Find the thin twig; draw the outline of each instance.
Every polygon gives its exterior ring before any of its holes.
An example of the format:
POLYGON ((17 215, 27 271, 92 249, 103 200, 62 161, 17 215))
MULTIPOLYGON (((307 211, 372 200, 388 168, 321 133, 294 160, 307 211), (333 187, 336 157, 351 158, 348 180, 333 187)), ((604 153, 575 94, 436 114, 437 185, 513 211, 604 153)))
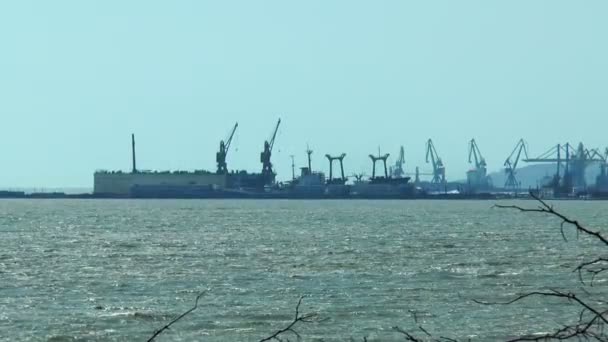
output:
POLYGON ((156 331, 153 335, 153 336, 148 339, 147 342, 151 342, 152 341, 162 333, 167 330, 174 324, 188 315, 197 309, 200 298, 206 293, 202 292, 197 295, 195 302, 195 305, 190 309, 179 316, 166 325, 156 331))
POLYGON ((508 209, 513 209, 518 210, 522 212, 536 212, 549 214, 557 217, 562 220, 562 226, 566 223, 572 225, 576 227, 577 232, 582 232, 586 234, 594 237, 599 240, 606 245, 608 245, 608 240, 598 231, 593 231, 581 225, 577 220, 571 219, 559 212, 555 211, 553 207, 540 198, 532 192, 530 192, 530 196, 541 204, 538 208, 525 208, 515 205, 493 205, 497 208, 508 209))
POLYGON ((276 332, 272 335, 259 341, 261 342, 270 341, 274 339, 278 341, 282 340, 278 337, 285 333, 289 332, 293 334, 300 340, 301 338, 300 334, 294 329, 295 325, 300 322, 305 323, 312 323, 316 321, 318 317, 318 314, 312 313, 301 315, 299 311, 304 296, 300 297, 300 298, 296 307, 294 320, 286 327, 276 332))

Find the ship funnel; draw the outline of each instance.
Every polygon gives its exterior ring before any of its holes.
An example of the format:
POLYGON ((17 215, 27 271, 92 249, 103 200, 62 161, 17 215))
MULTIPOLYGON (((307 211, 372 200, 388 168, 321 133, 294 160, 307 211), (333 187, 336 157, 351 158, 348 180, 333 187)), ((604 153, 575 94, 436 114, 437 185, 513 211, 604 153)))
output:
POLYGON ((136 159, 135 142, 135 136, 136 135, 132 134, 132 173, 137 173, 136 163, 136 159))

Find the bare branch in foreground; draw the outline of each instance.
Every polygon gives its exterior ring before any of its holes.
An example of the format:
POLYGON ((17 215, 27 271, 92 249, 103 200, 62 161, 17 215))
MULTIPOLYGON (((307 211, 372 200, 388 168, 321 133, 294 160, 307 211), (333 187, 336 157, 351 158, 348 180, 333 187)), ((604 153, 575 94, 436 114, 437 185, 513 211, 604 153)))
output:
POLYGON ((458 340, 442 336, 433 339, 433 335, 423 328, 424 327, 419 326, 418 329, 424 333, 426 337, 422 338, 417 337, 412 333, 405 330, 399 327, 393 327, 393 330, 404 335, 406 341, 415 342, 433 341, 434 342, 458 342, 458 340))
MULTIPOLYGON (((523 212, 536 212, 548 214, 557 217, 562 220, 560 227, 561 234, 565 241, 567 241, 563 230, 565 224, 569 224, 575 227, 577 233, 583 233, 593 237, 600 241, 605 245, 608 245, 608 239, 602 235, 600 231, 594 231, 587 228, 582 225, 576 220, 570 218, 554 209, 553 206, 545 202, 532 192, 529 193, 531 197, 540 203, 539 208, 525 208, 514 205, 494 205, 494 207, 504 209, 514 209, 523 212)), ((602 273, 608 271, 608 258, 604 257, 599 257, 594 260, 580 264, 573 271, 578 273, 580 282, 584 285, 587 285, 583 278, 583 273, 589 274, 591 277, 589 285, 593 286, 596 277, 602 273)))
MULTIPOLYGON (((575 294, 570 292, 561 292, 554 289, 547 292, 537 291, 523 294, 510 301, 502 303, 493 303, 474 301, 479 304, 488 305, 509 305, 532 296, 557 297, 575 303, 580 307, 580 311, 577 323, 564 326, 552 333, 535 334, 516 338, 509 341, 539 341, 576 339, 581 340, 608 341, 608 336, 605 332, 605 328, 608 327, 608 310, 600 310, 590 304, 590 300, 583 300, 575 294)), ((601 241, 604 245, 608 246, 608 240, 598 231, 594 231, 585 227, 578 222, 557 211, 550 205, 531 192, 530 196, 541 204, 536 208, 525 208, 514 205, 494 205, 498 208, 514 209, 524 212, 536 212, 548 214, 557 217, 562 220, 560 225, 562 237, 567 241, 564 232, 564 225, 568 224, 575 227, 577 234, 582 233, 601 241)), ((574 270, 578 275, 580 281, 583 285, 587 285, 583 278, 583 272, 591 275, 590 285, 592 286, 596 276, 608 270, 608 258, 599 257, 593 260, 579 264, 574 270)), ((602 300, 593 299, 594 305, 605 304, 602 300)), ((583 287, 584 294, 590 295, 583 287)))
POLYGON ((299 311, 304 296, 300 297, 300 298, 296 307, 294 320, 286 327, 276 332, 272 335, 259 341, 262 342, 274 340, 281 341, 283 340, 279 337, 287 332, 294 334, 299 341, 301 338, 300 334, 295 330, 295 327, 299 322, 304 323, 313 323, 318 321, 319 315, 316 313, 312 313, 301 315, 299 311))
POLYGON ((589 305, 589 304, 582 300, 573 293, 566 293, 555 290, 551 290, 551 292, 532 292, 519 296, 516 298, 507 302, 494 302, 496 303, 488 302, 484 302, 476 300, 472 300, 476 303, 484 305, 509 305, 522 300, 529 297, 535 296, 539 296, 554 297, 563 298, 577 303, 581 306, 586 310, 594 314, 596 319, 601 320, 603 323, 608 324, 608 320, 603 313, 589 305))
POLYGON ((197 295, 195 302, 195 305, 190 309, 182 314, 166 325, 156 331, 153 335, 153 336, 148 339, 147 342, 150 342, 154 340, 161 334, 165 331, 170 329, 171 326, 191 313, 197 309, 200 298, 206 293, 202 292, 197 295))
POLYGON ((603 257, 599 257, 594 260, 587 262, 581 264, 575 268, 574 272, 578 272, 579 279, 581 283, 585 284, 582 273, 584 271, 591 274, 591 280, 589 284, 591 286, 593 286, 596 276, 608 270, 608 258, 603 257), (606 266, 601 266, 598 264, 606 264, 606 266))
POLYGON ((576 228, 577 232, 581 232, 594 237, 599 240, 606 245, 608 245, 608 240, 598 231, 593 231, 581 225, 577 220, 571 219, 559 212, 555 211, 552 205, 550 205, 543 200, 532 192, 530 192, 530 196, 541 204, 538 208, 524 208, 519 206, 513 205, 495 205, 494 207, 498 208, 507 209, 514 209, 518 210, 522 212, 536 212, 549 214, 559 218, 562 220, 562 230, 564 224, 568 224, 572 225, 576 228))

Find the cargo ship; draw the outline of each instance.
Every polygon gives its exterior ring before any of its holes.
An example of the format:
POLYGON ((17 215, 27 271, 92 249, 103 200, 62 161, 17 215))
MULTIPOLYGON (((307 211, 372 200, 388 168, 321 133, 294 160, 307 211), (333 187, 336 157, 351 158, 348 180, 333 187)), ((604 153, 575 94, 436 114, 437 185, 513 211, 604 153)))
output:
POLYGON ((227 140, 220 142, 220 149, 216 156, 217 172, 203 170, 189 171, 139 171, 136 162, 135 138, 132 134, 132 168, 131 172, 101 170, 94 173, 94 197, 111 198, 241 198, 268 199, 341 199, 412 198, 423 194, 410 183, 410 177, 389 177, 386 161, 388 155, 380 157, 370 156, 374 164, 372 177, 366 181, 359 177, 350 185, 345 175, 343 161, 346 154, 335 157, 325 155, 330 162, 330 174, 327 178, 324 173, 312 171, 311 156, 313 152, 308 148, 308 166, 300 169, 300 175, 287 182, 276 182, 276 176, 270 160, 280 120, 271 138, 264 143, 264 149, 260 156, 262 167, 262 173, 249 173, 245 171, 228 171, 226 160, 237 124, 227 140), (384 176, 376 176, 375 171, 377 161, 384 161, 384 176), (340 177, 333 177, 333 166, 336 161, 340 164, 340 177))

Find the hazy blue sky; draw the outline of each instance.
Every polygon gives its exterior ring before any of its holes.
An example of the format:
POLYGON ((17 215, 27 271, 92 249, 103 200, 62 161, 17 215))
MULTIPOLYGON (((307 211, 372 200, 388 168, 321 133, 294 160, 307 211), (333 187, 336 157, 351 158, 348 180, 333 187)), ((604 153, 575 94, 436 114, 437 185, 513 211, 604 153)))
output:
POLYGON ((432 137, 447 167, 448 179, 462 179, 467 168, 467 141, 475 137, 492 171, 500 168, 519 137, 525 137, 533 154, 539 154, 558 142, 583 140, 592 147, 608 146, 608 1, 487 1, 336 1, 324 0, 290 1, 223 1, 79 0, 29 1, 1 1, 0 6, 0 116, 0 186, 91 186, 95 169, 128 169, 130 164, 130 132, 137 133, 139 164, 141 169, 215 169, 215 150, 236 120, 240 125, 228 167, 260 171, 259 154, 278 117, 283 119, 273 159, 281 179, 290 177, 290 155, 295 153, 298 165, 304 164, 307 142, 315 151, 313 165, 327 169, 324 153, 349 153, 345 161, 348 172, 371 172, 367 155, 381 149, 396 155, 400 145, 405 145, 407 168, 431 169, 424 162, 425 140, 432 137))

